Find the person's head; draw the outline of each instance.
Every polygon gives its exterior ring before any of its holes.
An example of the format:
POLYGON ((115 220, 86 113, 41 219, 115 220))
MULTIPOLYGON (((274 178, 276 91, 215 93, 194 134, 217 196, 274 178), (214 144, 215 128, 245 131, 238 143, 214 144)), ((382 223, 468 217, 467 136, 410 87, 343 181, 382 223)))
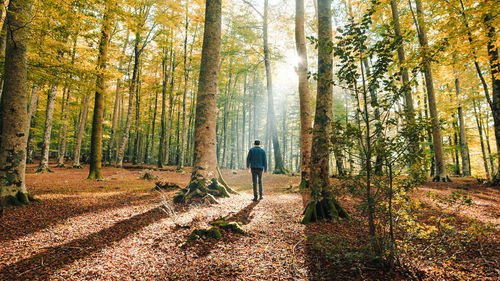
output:
POLYGON ((254 146, 256 146, 256 147, 261 145, 261 141, 257 139, 254 141, 254 146))

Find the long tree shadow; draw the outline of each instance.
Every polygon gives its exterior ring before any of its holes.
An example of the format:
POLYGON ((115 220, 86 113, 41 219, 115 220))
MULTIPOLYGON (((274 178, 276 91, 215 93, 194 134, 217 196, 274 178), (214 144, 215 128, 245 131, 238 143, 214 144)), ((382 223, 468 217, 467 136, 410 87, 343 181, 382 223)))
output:
POLYGON ((258 200, 257 202, 253 202, 241 210, 237 213, 225 218, 226 221, 231 222, 237 222, 243 225, 250 223, 254 216, 250 216, 252 210, 256 207, 259 202, 258 200))
POLYGON ((46 199, 41 202, 22 207, 16 207, 7 211, 4 217, 0 217, 0 243, 16 239, 24 236, 50 227, 67 219, 88 213, 95 213, 104 211, 109 209, 129 206, 142 205, 154 198, 156 194, 148 193, 127 192, 127 193, 109 197, 102 198, 97 202, 88 201, 85 197, 71 198, 46 199))
POLYGON ((42 252, 28 258, 24 259, 0 269, 0 280, 30 280, 37 279, 47 280, 57 270, 76 261, 84 258, 127 237, 127 236, 140 230, 145 227, 168 216, 158 207, 125 220, 118 222, 113 226, 92 234, 86 237, 80 238, 59 246, 47 248, 42 252))
MULTIPOLYGON (((189 249, 195 251, 199 257, 208 256, 215 247, 220 242, 228 244, 229 243, 233 243, 239 239, 245 234, 234 233, 228 230, 222 230, 221 228, 222 237, 220 240, 210 239, 212 238, 201 241, 197 241, 192 243, 185 244, 185 249, 189 249)), ((250 215, 252 211, 259 203, 257 200, 257 202, 253 202, 242 209, 237 213, 223 218, 224 221, 229 222, 236 222, 241 225, 245 225, 251 222, 251 220, 254 218, 250 215)), ((212 221, 210 224, 220 220, 220 218, 212 221)))

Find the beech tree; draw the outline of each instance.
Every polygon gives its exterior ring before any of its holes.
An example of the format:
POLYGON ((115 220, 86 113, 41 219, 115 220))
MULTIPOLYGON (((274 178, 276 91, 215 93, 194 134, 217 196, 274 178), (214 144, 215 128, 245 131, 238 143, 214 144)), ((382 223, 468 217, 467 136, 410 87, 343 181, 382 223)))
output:
POLYGON ((219 72, 218 67, 220 55, 221 37, 222 0, 206 0, 205 23, 203 41, 201 64, 199 79, 196 109, 193 170, 189 185, 178 193, 174 198, 174 202, 190 202, 194 198, 206 198, 211 202, 216 202, 214 196, 229 197, 230 192, 234 192, 224 182, 217 167, 215 123, 216 125, 216 101, 218 78, 219 72))
POLYGON ((1 130, 0 141, 0 212, 9 205, 26 204, 30 202, 25 181, 26 157, 26 147, 29 130, 29 123, 27 111, 27 44, 33 1, 29 0, 11 0, 5 24, 8 26, 5 56, 4 81, 0 103, 1 130))

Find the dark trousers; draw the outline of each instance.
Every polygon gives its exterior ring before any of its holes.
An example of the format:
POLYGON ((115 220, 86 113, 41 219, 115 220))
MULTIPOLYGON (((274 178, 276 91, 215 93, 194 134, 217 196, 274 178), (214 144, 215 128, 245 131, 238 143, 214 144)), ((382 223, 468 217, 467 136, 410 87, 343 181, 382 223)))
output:
POLYGON ((262 183, 262 179, 263 169, 256 168, 252 168, 251 170, 252 174, 253 190, 254 194, 254 198, 257 199, 258 198, 257 187, 257 182, 259 186, 259 194, 261 198, 263 193, 262 183))

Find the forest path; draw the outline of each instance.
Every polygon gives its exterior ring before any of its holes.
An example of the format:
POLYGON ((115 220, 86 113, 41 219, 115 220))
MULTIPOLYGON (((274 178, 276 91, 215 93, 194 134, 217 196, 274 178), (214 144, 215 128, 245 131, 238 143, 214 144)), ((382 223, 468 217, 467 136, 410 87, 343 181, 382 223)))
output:
MULTIPOLYGON (((348 197, 342 199, 342 205, 358 219, 340 222, 325 222, 305 226, 300 223, 303 206, 301 195, 291 192, 290 186, 296 186, 300 180, 298 176, 268 175, 264 176, 264 201, 252 202, 250 175, 243 171, 223 170, 224 179, 241 194, 220 200, 220 205, 194 206, 168 215, 161 210, 162 200, 158 192, 153 190, 154 182, 139 179, 140 173, 146 167, 104 168, 105 181, 87 181, 88 168, 76 169, 52 168, 54 173, 34 174, 37 165, 29 165, 27 175, 28 187, 42 202, 7 210, 0 220, 0 280, 345 280, 378 279, 383 273, 350 260, 367 246, 366 227, 362 217, 353 207, 355 202, 348 197), (245 231, 245 235, 225 233, 220 241, 203 242, 187 247, 182 246, 193 229, 210 227, 209 223, 222 217, 240 223, 245 231)), ((428 203, 423 219, 436 215, 435 204, 425 196, 428 191, 448 195, 455 191, 464 192, 473 199, 474 205, 458 210, 459 215, 477 219, 482 223, 491 222, 498 229, 499 191, 479 184, 472 179, 454 179, 454 183, 429 183, 419 188, 414 196, 428 203)), ((479 255, 469 248, 471 255, 462 257, 468 263, 458 262, 452 267, 467 276, 468 272, 498 259, 498 231, 482 239, 485 244, 475 247, 483 250, 479 255), (464 263, 469 267, 461 270, 464 263)), ((189 180, 190 171, 178 172, 171 166, 155 173, 163 180, 185 186, 189 180)), ((414 262, 430 269, 428 281, 438 276, 448 276, 439 268, 416 256, 414 262)), ((471 222, 459 217, 457 227, 465 229, 471 222)), ((175 190, 167 190, 163 193, 169 201, 175 195, 175 190)), ((495 276, 492 270, 482 272, 482 277, 495 276)), ((405 279, 397 274, 393 279, 405 279)))
MULTIPOLYGON (((151 189, 153 182, 137 180, 137 171, 107 168, 105 174, 106 182, 81 181, 86 170, 55 169, 55 173, 43 175, 31 175, 27 176, 38 189, 37 195, 43 202, 7 212, 3 219, 6 227, 0 231, 2 242, 0 248, 0 280, 152 280, 299 280, 308 279, 303 246, 304 228, 300 223, 302 204, 300 195, 287 193, 277 190, 269 190, 262 201, 256 203, 251 201, 252 196, 248 191, 248 176, 240 172, 235 175, 226 171, 228 182, 239 182, 240 195, 220 200, 220 205, 197 206, 184 210, 177 210, 174 215, 169 216, 159 209, 161 202, 159 194, 151 189), (186 248, 181 246, 193 229, 210 227, 208 223, 222 217, 241 222, 245 235, 226 233, 220 241, 205 243, 186 248), (116 185, 115 181, 132 186, 132 190, 116 185), (15 225, 16 218, 22 218, 19 225, 15 225), (67 190, 73 184, 73 191, 67 190), (5 232, 10 225, 12 230, 5 232), (53 181, 57 177, 63 180, 53 181)), ((167 172, 161 176, 181 185, 187 179, 188 173, 167 172)), ((268 178, 270 186, 275 183, 285 185, 282 176, 273 176, 268 178)), ((165 195, 169 198, 174 195, 174 191, 166 191, 165 195)))

